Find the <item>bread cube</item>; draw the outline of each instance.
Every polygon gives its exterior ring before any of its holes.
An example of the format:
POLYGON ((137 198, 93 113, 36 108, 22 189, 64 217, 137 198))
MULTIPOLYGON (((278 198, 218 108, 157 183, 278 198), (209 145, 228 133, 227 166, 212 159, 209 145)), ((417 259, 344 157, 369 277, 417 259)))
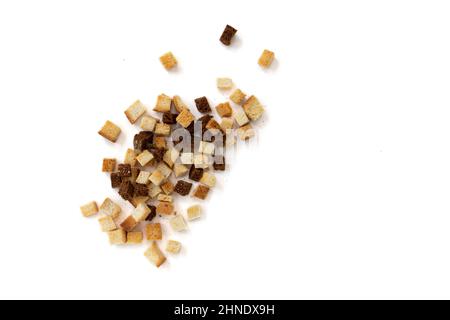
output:
POLYGON ((146 220, 149 215, 151 211, 149 207, 144 203, 139 203, 141 204, 138 204, 132 215, 136 222, 138 223, 146 220))
POLYGON ((166 112, 170 112, 171 106, 171 98, 168 96, 164 94, 158 95, 156 105, 153 110, 157 112, 162 112, 162 113, 166 112))
POLYGON ((146 236, 147 240, 162 240, 162 231, 161 224, 159 223, 150 223, 146 225, 146 230, 145 228, 146 236))
POLYGON ((80 207, 80 209, 84 217, 89 217, 94 215, 98 213, 98 207, 96 202, 94 201, 92 201, 80 207))
POLYGON ((256 121, 257 120, 261 117, 264 112, 264 109, 257 98, 253 95, 244 103, 243 108, 246 114, 252 121, 256 121))
POLYGON ((112 217, 114 219, 118 218, 121 212, 121 207, 115 203, 109 198, 106 198, 100 207, 100 210, 105 214, 112 217))
POLYGON ((149 181, 153 183, 154 185, 159 186, 165 179, 165 178, 162 173, 158 170, 155 170, 151 175, 149 178, 149 181))
POLYGON ((230 100, 239 105, 240 105, 244 102, 246 95, 239 89, 237 89, 231 94, 230 99, 230 100))
POLYGON ((182 164, 175 164, 174 169, 174 173, 176 178, 183 176, 188 172, 188 168, 182 164))
POLYGON ((148 151, 149 150, 145 150, 137 156, 136 159, 142 167, 143 166, 144 166, 151 162, 154 158, 153 154, 148 151))
POLYGON ((131 124, 135 124, 140 117, 146 113, 146 107, 138 100, 136 100, 125 112, 125 114, 131 124))
POLYGON ((176 216, 170 219, 170 224, 173 230, 176 231, 180 232, 185 230, 187 229, 187 225, 185 220, 184 220, 183 216, 180 215, 176 215, 176 216))
POLYGON ((101 229, 103 232, 107 232, 112 231, 117 229, 117 227, 112 217, 110 216, 103 216, 98 219, 101 229))
POLYGON ((156 242, 153 242, 148 250, 144 253, 145 257, 157 267, 159 268, 166 260, 166 258, 157 245, 156 242))
POLYGON ((268 50, 264 50, 258 61, 258 63, 261 67, 266 68, 270 67, 274 59, 274 52, 268 50))
POLYGON ((177 65, 177 61, 175 57, 172 52, 168 52, 166 53, 160 57, 160 61, 167 71, 168 70, 172 69, 177 65))
POLYGON ((174 213, 174 207, 172 203, 168 202, 159 202, 157 206, 156 207, 156 213, 162 215, 173 215, 174 213))
POLYGON ((151 174, 150 172, 144 171, 140 171, 140 172, 136 180, 136 183, 141 184, 148 184, 149 182, 149 178, 151 174))
POLYGON ((208 172, 205 172, 200 180, 200 184, 201 183, 211 188, 215 186, 216 184, 216 177, 212 174, 208 172))
POLYGON ((148 131, 153 132, 155 128, 157 121, 158 120, 150 116, 144 116, 142 118, 140 126, 144 131, 148 131))
POLYGON ((155 134, 163 136, 169 136, 171 132, 171 126, 167 124, 163 123, 157 123, 155 127, 155 134))
POLYGON ((249 120, 246 114, 243 110, 238 110, 238 111, 234 113, 234 118, 239 127, 241 127, 249 123, 249 120))
POLYGON ((197 205, 196 205, 189 207, 187 210, 187 216, 189 221, 191 221, 200 218, 202 214, 201 206, 197 205))
POLYGON ((168 253, 177 254, 180 252, 182 246, 180 242, 172 240, 169 240, 166 246, 166 250, 168 253))
POLYGON ((182 127, 187 128, 195 119, 194 115, 186 108, 184 109, 183 109, 177 117, 176 119, 177 123, 181 125, 182 127))
POLYGON ((99 132, 98 132, 101 136, 114 143, 117 141, 119 136, 120 136, 121 130, 119 127, 110 121, 106 121, 106 122, 99 132))
POLYGON ((138 223, 135 219, 133 215, 129 215, 120 225, 120 226, 123 230, 128 231, 128 232, 133 230, 137 225, 138 223))
POLYGON ((103 159, 102 170, 102 172, 106 172, 110 173, 115 171, 116 165, 116 159, 105 159, 107 158, 103 159))
POLYGON ((116 230, 108 232, 108 234, 109 240, 111 245, 121 245, 126 244, 127 240, 127 234, 125 230, 119 229, 117 230, 116 230))
POLYGON ((217 88, 223 90, 228 90, 232 88, 233 86, 233 84, 232 79, 228 78, 217 78, 217 88))
POLYGON ((127 235, 127 243, 128 245, 141 244, 143 241, 143 234, 142 232, 138 232, 134 231, 136 232, 128 232, 127 235))

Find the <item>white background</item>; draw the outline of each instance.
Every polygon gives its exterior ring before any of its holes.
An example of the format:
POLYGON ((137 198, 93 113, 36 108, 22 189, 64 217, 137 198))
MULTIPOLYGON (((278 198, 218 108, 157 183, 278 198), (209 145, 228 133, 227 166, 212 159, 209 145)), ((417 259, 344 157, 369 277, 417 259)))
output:
POLYGON ((450 2, 444 1, 20 1, 0 1, 0 126, 2 141, 1 173, 0 298, 143 298, 147 299, 248 298, 450 298, 450 197, 450 44, 450 2), (219 177, 219 186, 204 205, 206 213, 202 220, 191 224, 189 232, 175 237, 183 242, 185 250, 158 270, 143 257, 145 246, 134 248, 111 248, 95 220, 81 217, 79 205, 113 195, 107 176, 100 172, 102 157, 122 157, 138 128, 130 126, 122 112, 138 97, 151 109, 158 93, 179 94, 192 106, 194 98, 206 95, 214 105, 226 99, 214 86, 217 76, 230 76, 243 91, 257 95, 268 111, 259 129, 259 141, 239 150, 228 171, 219 177), (119 124, 125 133, 114 147, 96 134, 107 118, 119 124), (181 64, 178 72, 168 73, 159 65, 158 56, 171 49, 181 64), (277 61, 271 69, 263 72, 255 62, 264 48, 275 50, 277 61), (226 48, 217 40, 227 22, 239 30, 233 46, 226 48))

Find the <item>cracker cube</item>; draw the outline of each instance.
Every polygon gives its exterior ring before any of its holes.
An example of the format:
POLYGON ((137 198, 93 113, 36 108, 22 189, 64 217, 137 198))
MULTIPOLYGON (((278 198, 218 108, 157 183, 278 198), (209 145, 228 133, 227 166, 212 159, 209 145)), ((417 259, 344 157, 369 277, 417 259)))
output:
POLYGON ((107 172, 111 173, 115 171, 116 165, 116 159, 105 159, 107 158, 103 159, 102 170, 102 172, 107 172))
POLYGON ((164 113, 165 112, 170 112, 171 106, 171 98, 168 96, 164 94, 158 95, 156 105, 153 110, 155 111, 164 113))
POLYGON ((156 242, 153 242, 149 249, 144 253, 145 257, 157 267, 159 268, 166 260, 166 258, 161 251, 157 245, 156 242))
POLYGON ((136 152, 132 149, 127 149, 127 150, 125 154, 124 164, 128 164, 129 165, 134 166, 136 162, 136 152))
POLYGON ((98 219, 99 223, 103 232, 107 232, 112 231, 117 229, 117 227, 112 217, 110 216, 103 216, 98 219))
MULTIPOLYGON (((163 136, 158 136, 154 137, 154 142, 153 140, 154 147, 158 150, 162 150, 166 149, 166 138, 163 136)), ((159 130, 161 130, 160 128, 159 130)))
POLYGON ((189 207, 187 210, 187 216, 189 221, 191 221, 200 218, 202 214, 201 206, 197 205, 196 205, 189 207))
POLYGON ((195 119, 195 118, 191 112, 186 108, 184 109, 183 109, 177 117, 176 120, 178 124, 185 128, 189 127, 189 126, 195 119))
POLYGON ((225 132, 232 129, 234 124, 234 119, 232 118, 223 118, 220 124, 221 129, 225 132))
POLYGON ((132 124, 136 123, 139 118, 143 115, 144 115, 146 111, 147 111, 145 106, 138 100, 136 100, 125 112, 125 114, 131 124, 132 124))
POLYGON ((143 152, 136 157, 136 159, 142 167, 143 166, 147 165, 150 161, 152 161, 154 158, 153 154, 148 151, 149 150, 144 150, 143 152))
POLYGON ((151 211, 149 207, 144 203, 139 203, 141 204, 138 204, 132 215, 136 222, 138 223, 146 220, 149 215, 151 211))
POLYGON ((147 201, 151 198, 148 196, 134 196, 130 201, 130 202, 135 208, 138 207, 139 204, 143 204, 147 203, 147 201))
POLYGON ((140 127, 145 131, 153 132, 155 128, 157 121, 158 120, 150 116, 144 116, 141 121, 140 127))
POLYGON ((188 168, 182 164, 175 164, 174 169, 174 173, 176 178, 183 176, 188 172, 188 168))
POLYGON ((270 67, 274 59, 274 52, 268 50, 264 50, 258 61, 258 63, 261 67, 266 68, 270 67))
POLYGON ((168 195, 162 193, 158 195, 157 200, 163 202, 169 202, 169 203, 173 202, 172 196, 168 195))
POLYGON ((174 164, 176 160, 177 160, 179 156, 179 151, 174 148, 170 148, 169 151, 168 149, 164 155, 163 160, 169 167, 173 167, 174 164))
POLYGON ((89 203, 88 203, 80 207, 80 209, 84 217, 89 217, 94 215, 98 213, 98 207, 96 202, 94 201, 89 203))
POLYGON ((202 185, 198 185, 194 192, 193 196, 199 199, 204 200, 205 200, 209 192, 210 188, 206 186, 202 185))
POLYGON ((228 78, 217 78, 217 88, 223 90, 228 90, 232 88, 233 86, 233 84, 232 79, 228 78))
POLYGON ((241 140, 247 140, 255 136, 255 132, 253 128, 250 124, 248 124, 238 129, 238 135, 241 140))
POLYGON ((133 230, 137 225, 138 223, 135 219, 133 215, 129 215, 120 225, 120 226, 123 230, 128 231, 128 232, 133 230))
POLYGON ((150 172, 145 171, 141 171, 138 176, 136 180, 136 183, 141 184, 148 184, 149 182, 149 178, 151 174, 150 172))
POLYGON ((214 153, 215 146, 214 143, 206 142, 204 141, 200 141, 199 146, 199 152, 204 154, 211 155, 214 153))
POLYGON ((116 125, 110 121, 106 121, 106 122, 99 132, 98 132, 101 136, 114 143, 116 142, 121 132, 121 129, 116 125))
POLYGON ((177 61, 175 57, 172 52, 168 52, 166 53, 160 57, 160 61, 167 71, 173 68, 177 65, 177 61))
POLYGON ((147 240, 162 240, 162 231, 161 224, 159 223, 149 223, 146 227, 145 231, 147 240))
POLYGON ((149 181, 153 183, 154 185, 159 186, 165 179, 165 178, 162 173, 158 170, 155 170, 151 175, 149 178, 149 181))
POLYGON ((216 184, 216 177, 212 174, 208 172, 205 172, 200 180, 200 184, 201 183, 211 188, 215 186, 216 184))
POLYGON ((121 207, 112 201, 110 198, 106 198, 100 207, 100 210, 105 214, 112 217, 113 219, 118 218, 121 212, 121 207))
POLYGON ((231 94, 230 99, 230 100, 239 105, 243 103, 245 99, 246 95, 239 89, 237 89, 231 94))
POLYGON ((229 103, 227 102, 223 103, 222 103, 216 106, 216 110, 220 117, 230 117, 232 114, 232 109, 229 103))
POLYGON ((187 229, 187 225, 185 220, 184 220, 183 216, 179 215, 177 215, 170 220, 170 224, 173 230, 176 231, 180 232, 185 230, 187 229))
POLYGON ((182 246, 180 242, 173 240, 169 240, 166 246, 166 250, 168 253, 177 254, 180 252, 182 246))
POLYGON ((194 154, 192 153, 182 153, 180 157, 180 160, 182 164, 189 165, 193 164, 194 158, 194 154))
POLYGON ((172 203, 168 202, 159 202, 157 206, 156 207, 156 213, 162 215, 173 215, 174 213, 174 207, 172 203))
POLYGON ((125 230, 119 229, 117 230, 116 230, 108 232, 108 234, 109 240, 111 245, 121 245, 126 244, 127 239, 127 235, 125 230))
POLYGON ((127 244, 133 245, 134 244, 141 244, 143 241, 143 233, 141 232, 130 232, 128 233, 127 234, 127 244))
POLYGON ((181 96, 175 95, 172 100, 172 101, 177 112, 181 113, 183 110, 188 109, 189 109, 187 105, 184 103, 180 97, 181 96))
POLYGON ((173 191, 174 190, 174 186, 170 181, 166 181, 165 183, 160 186, 163 191, 166 195, 170 195, 173 191))
POLYGON ((169 136, 171 132, 171 126, 167 124, 163 123, 157 123, 155 127, 155 134, 157 134, 163 136, 169 136))
POLYGON ((149 196, 154 199, 155 198, 159 195, 162 191, 160 187, 153 184, 152 183, 149 187, 149 196))
POLYGON ((239 110, 234 114, 234 118, 239 127, 241 127, 249 123, 249 120, 246 114, 243 110, 239 110))
POLYGON ((252 121, 256 121, 257 120, 261 117, 264 112, 264 109, 257 98, 253 95, 244 103, 243 108, 246 114, 252 121))
POLYGON ((161 162, 156 168, 157 170, 161 172, 163 176, 167 179, 171 175, 172 171, 166 164, 161 162))
POLYGON ((209 163, 210 161, 208 155, 202 154, 198 154, 194 155, 194 167, 197 168, 206 169, 209 167, 209 163))

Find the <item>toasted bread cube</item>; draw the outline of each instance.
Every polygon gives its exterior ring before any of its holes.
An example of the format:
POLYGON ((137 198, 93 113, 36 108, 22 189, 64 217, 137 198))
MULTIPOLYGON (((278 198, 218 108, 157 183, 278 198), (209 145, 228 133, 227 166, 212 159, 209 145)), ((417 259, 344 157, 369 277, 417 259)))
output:
POLYGON ((142 104, 140 100, 136 100, 125 112, 125 114, 131 124, 135 124, 140 117, 145 114, 146 110, 146 107, 142 104))
POLYGON ((255 136, 255 132, 253 128, 250 124, 248 124, 238 129, 238 135, 241 140, 247 140, 255 136))
POLYGON ((120 226, 123 230, 128 231, 128 232, 133 230, 137 225, 138 223, 135 219, 133 215, 129 215, 120 225, 120 226))
POLYGON ((146 204, 147 202, 150 198, 149 196, 135 196, 137 197, 133 197, 130 202, 133 206, 133 207, 137 208, 139 204, 146 204))
POLYGON ((189 221, 191 221, 200 218, 202 214, 201 206, 197 205, 196 205, 189 207, 187 210, 187 216, 189 221))
POLYGON ((154 139, 153 143, 155 148, 159 150, 165 150, 167 145, 166 142, 166 138, 163 136, 155 136, 154 139))
POLYGON ((157 197, 162 191, 160 187, 153 184, 150 184, 149 189, 149 196, 153 199, 157 197))
POLYGON ((144 171, 140 171, 140 172, 136 180, 136 183, 141 184, 148 184, 149 182, 149 178, 151 174, 150 172, 144 171))
POLYGON ((162 63, 166 70, 169 70, 173 68, 177 65, 177 61, 175 57, 172 52, 168 52, 166 53, 160 57, 160 62, 162 63))
POLYGON ((252 121, 256 121, 257 120, 261 117, 264 112, 264 109, 257 98, 253 95, 244 103, 243 108, 246 114, 252 121))
POLYGON ((221 129, 225 132, 227 132, 227 130, 231 130, 233 127, 234 123, 234 119, 232 118, 223 118, 220 125, 221 129))
POLYGON ((182 164, 190 165, 193 164, 194 158, 194 154, 192 153, 182 153, 180 157, 180 160, 182 164))
POLYGON ((147 240, 162 240, 162 231, 161 224, 159 223, 150 223, 146 225, 146 230, 145 228, 146 236, 147 240))
POLYGON ((161 172, 165 179, 169 178, 172 172, 171 168, 168 167, 165 163, 161 162, 156 168, 157 170, 161 172))
POLYGON ((156 213, 162 215, 172 215, 174 212, 174 207, 172 203, 168 202, 159 202, 156 208, 156 213))
POLYGON ((214 119, 212 119, 207 123, 206 128, 207 129, 211 131, 211 133, 215 134, 219 132, 220 131, 220 127, 219 123, 214 119))
POLYGON ((183 216, 180 215, 176 215, 176 216, 170 219, 170 224, 173 230, 176 231, 180 232, 185 230, 187 229, 187 225, 185 220, 184 220, 183 216))
POLYGON ((180 242, 173 240, 169 240, 166 246, 166 250, 168 253, 177 254, 180 252, 182 246, 180 242))
POLYGON ((174 190, 174 186, 170 181, 166 181, 165 183, 160 186, 163 191, 166 195, 170 195, 173 191, 174 190))
POLYGON ((198 185, 194 192, 193 196, 199 199, 204 200, 205 200, 210 190, 210 188, 206 186, 202 185, 198 185))
POLYGON ((212 174, 208 172, 204 172, 204 173, 201 179, 200 178, 200 183, 201 183, 211 188, 215 186, 216 184, 216 177, 212 174))
POLYGON ((232 109, 229 103, 227 102, 223 103, 222 103, 216 106, 216 110, 220 117, 230 117, 232 114, 232 109))
POLYGON ((162 173, 158 170, 155 170, 151 175, 149 178, 149 181, 153 183, 154 185, 159 186, 165 179, 165 178, 162 173))
POLYGON ((244 102, 246 95, 239 89, 237 89, 231 94, 230 99, 230 100, 239 105, 240 105, 244 102))
POLYGON ((214 153, 215 146, 214 143, 206 142, 204 141, 200 141, 199 146, 199 152, 204 154, 211 155, 214 153))
POLYGON ((237 124, 241 127, 249 123, 249 120, 246 114, 243 110, 239 110, 234 114, 234 118, 237 124))
POLYGON ((194 164, 195 168, 200 168, 204 169, 208 168, 209 164, 209 159, 208 155, 202 154, 195 154, 194 157, 194 164))
POLYGON ((132 149, 127 149, 126 154, 125 152, 124 164, 128 164, 132 166, 134 166, 136 163, 136 152, 132 149))
POLYGON ((117 229, 117 227, 112 217, 110 216, 103 216, 98 219, 100 225, 103 232, 107 232, 112 231, 117 229))
POLYGON ((110 121, 107 121, 98 133, 103 137, 112 142, 115 143, 120 135, 121 131, 121 129, 116 125, 110 121))
POLYGON ((171 104, 171 98, 168 96, 164 94, 158 95, 156 105, 153 110, 157 112, 162 112, 162 113, 166 112, 170 112, 171 104))
POLYGON ((183 109, 177 117, 176 119, 177 123, 181 125, 182 127, 187 128, 195 119, 194 115, 186 108, 184 109, 183 109))
POLYGON ((127 233, 127 244, 133 245, 134 244, 141 244, 143 241, 143 234, 142 232, 138 232, 134 231, 136 232, 131 232, 127 233))
POLYGON ((174 169, 174 173, 176 178, 183 176, 188 172, 188 168, 182 164, 175 164, 174 169))
POLYGON ((115 171, 116 165, 116 159, 109 159, 105 158, 104 160, 103 158, 102 171, 103 172, 108 172, 110 173, 115 171))
POLYGON ((158 120, 150 116, 144 116, 141 121, 140 127, 145 131, 148 131, 153 132, 155 128, 157 121, 158 120))
POLYGON ((178 158, 179 156, 179 152, 178 150, 174 148, 170 148, 169 151, 168 149, 164 155, 163 160, 171 169, 173 167, 175 162, 178 158))
POLYGON ((153 242, 149 249, 144 253, 144 254, 148 260, 154 264, 155 266, 159 268, 166 260, 166 258, 161 251, 157 245, 156 242, 153 242))
POLYGON ((233 84, 232 79, 228 78, 217 78, 217 85, 218 89, 224 90, 228 90, 232 88, 233 86, 233 84))
POLYGON ((162 193, 158 195, 157 200, 163 202, 169 202, 169 203, 173 202, 172 196, 168 195, 162 193))
POLYGON ((138 223, 146 220, 151 211, 149 207, 144 203, 140 203, 136 208, 134 211, 132 215, 136 222, 138 223))
POLYGON ((121 207, 115 203, 109 198, 106 198, 100 207, 100 210, 105 214, 112 217, 114 219, 115 219, 120 216, 121 211, 121 207))
POLYGON ((177 112, 181 113, 183 110, 188 109, 189 109, 188 106, 184 103, 180 97, 181 96, 175 95, 172 100, 172 101, 177 112))
POLYGON ((264 50, 258 61, 258 63, 261 67, 266 68, 270 67, 274 59, 274 52, 268 50, 264 50))
POLYGON ((92 201, 80 207, 80 209, 84 217, 89 217, 94 215, 98 213, 98 207, 96 202, 94 201, 92 201))
POLYGON ((125 230, 119 229, 117 230, 116 230, 108 232, 108 234, 109 240, 111 245, 121 245, 126 244, 127 238, 127 234, 125 230))
POLYGON ((171 132, 171 127, 169 124, 161 123, 157 123, 155 129, 155 134, 157 134, 163 136, 169 136, 171 132))
POLYGON ((142 167, 143 166, 147 165, 150 161, 152 161, 154 158, 153 154, 148 151, 149 150, 144 150, 143 152, 136 157, 136 159, 142 167))

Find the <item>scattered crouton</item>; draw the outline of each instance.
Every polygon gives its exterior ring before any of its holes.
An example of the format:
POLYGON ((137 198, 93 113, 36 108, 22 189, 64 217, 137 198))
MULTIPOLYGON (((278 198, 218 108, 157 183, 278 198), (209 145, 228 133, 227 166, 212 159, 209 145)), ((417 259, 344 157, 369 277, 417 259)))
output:
POLYGON ((175 57, 172 52, 168 52, 166 53, 160 57, 160 61, 165 68, 166 70, 170 70, 174 68, 177 64, 178 63, 176 58, 175 57))
POLYGON ((166 112, 170 112, 171 104, 171 98, 168 96, 164 94, 158 95, 156 105, 153 110, 157 112, 162 112, 162 113, 166 112))
POLYGON ((148 240, 162 240, 162 231, 161 224, 159 223, 150 223, 146 225, 146 230, 145 228, 146 234, 147 241, 148 240))
POLYGON ((159 202, 157 206, 156 207, 156 213, 162 215, 173 215, 174 213, 174 207, 172 203, 168 202, 159 202))
POLYGON ((127 235, 127 244, 132 245, 137 244, 141 244, 143 241, 143 233, 141 232, 136 231, 134 232, 128 232, 127 235))
POLYGON ((114 143, 117 141, 119 136, 120 136, 121 130, 119 127, 110 121, 107 121, 98 133, 105 138, 110 141, 114 143))
POLYGON ((217 78, 217 88, 223 90, 228 90, 232 88, 233 86, 233 84, 232 79, 228 78, 217 78))
POLYGON ((170 224, 173 230, 176 231, 180 232, 186 230, 187 228, 187 224, 182 215, 176 215, 176 216, 170 219, 170 224))
POLYGON ((115 171, 116 165, 116 159, 109 159, 105 158, 104 160, 103 158, 102 171, 102 172, 106 172, 110 173, 115 171))
POLYGON ((168 253, 177 254, 180 252, 182 246, 180 242, 173 240, 169 240, 166 246, 166 250, 168 253))
POLYGON ((231 94, 230 99, 230 100, 239 105, 240 105, 244 102, 246 95, 239 89, 237 89, 231 94))
POLYGON ((81 213, 82 211, 83 216, 88 217, 92 216, 98 213, 99 210, 98 209, 97 203, 94 201, 92 201, 80 207, 81 213))
POLYGON ((155 266, 159 268, 166 260, 166 258, 159 248, 156 242, 152 242, 151 246, 150 247, 144 254, 150 262, 152 262, 155 266))
POLYGON ((103 232, 107 232, 112 231, 117 229, 117 227, 112 217, 106 215, 101 217, 98 220, 100 225, 103 232))
POLYGON ((266 49, 267 50, 264 50, 258 61, 258 63, 261 67, 266 68, 270 67, 274 59, 274 52, 270 51, 266 49))
POLYGON ((109 198, 106 198, 103 202, 101 206, 100 205, 100 210, 105 214, 112 217, 114 219, 118 218, 121 212, 121 207, 114 202, 109 198))
POLYGON ((187 210, 187 216, 189 221, 191 221, 200 218, 202 213, 201 206, 197 205, 196 205, 189 207, 187 210))
POLYGON ((145 114, 147 110, 145 106, 138 100, 137 99, 125 112, 125 114, 131 124, 135 124, 139 118, 145 114))
POLYGON ((108 232, 108 234, 109 240, 111 245, 121 245, 126 244, 127 240, 127 234, 125 230, 119 229, 117 230, 116 230, 108 232))

